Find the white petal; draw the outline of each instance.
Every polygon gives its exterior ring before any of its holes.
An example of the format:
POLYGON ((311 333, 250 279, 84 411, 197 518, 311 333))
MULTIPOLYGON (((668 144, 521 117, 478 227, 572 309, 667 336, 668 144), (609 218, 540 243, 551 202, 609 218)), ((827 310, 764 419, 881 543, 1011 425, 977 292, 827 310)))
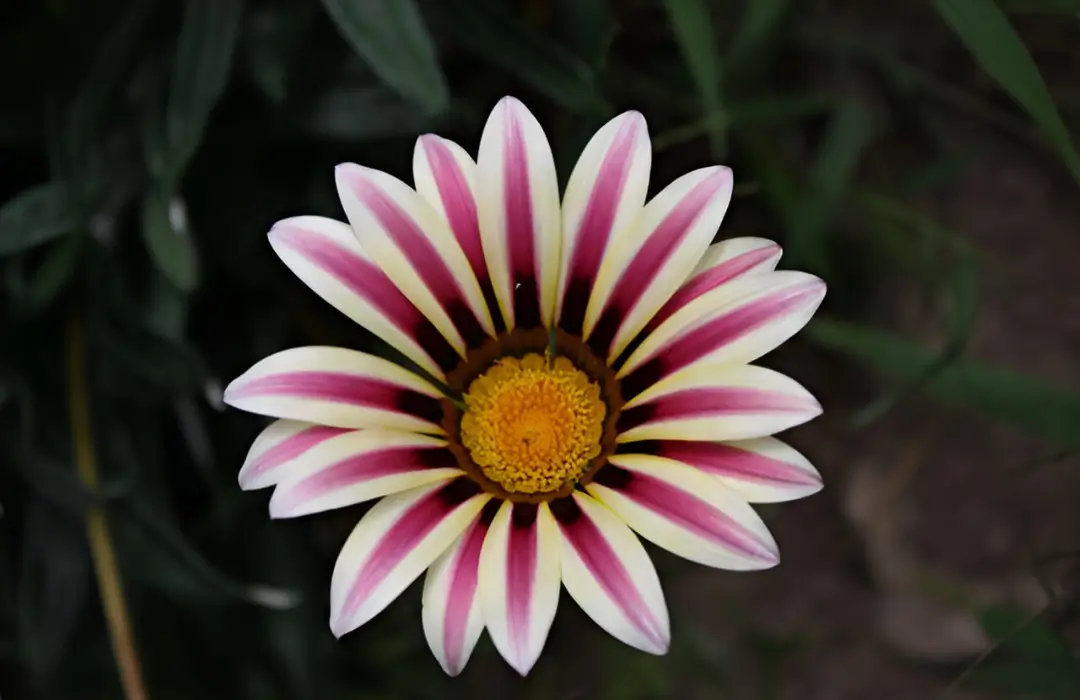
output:
POLYGON ((705 565, 732 570, 752 570, 770 568, 780 561, 776 543, 760 518, 747 503, 718 480, 698 470, 673 461, 650 456, 616 454, 587 487, 588 492, 612 510, 642 537, 680 556, 705 565))
POLYGON ((769 369, 750 365, 727 365, 697 364, 670 375, 634 397, 624 405, 618 424, 618 442, 623 443, 644 440, 736 440, 767 436, 809 421, 821 413, 821 405, 801 385, 784 375, 769 369))
POLYGON ((359 627, 384 609, 438 557, 442 554, 469 525, 491 497, 486 494, 464 495, 462 490, 469 482, 459 479, 447 485, 435 484, 386 497, 377 503, 359 522, 346 542, 336 562, 331 585, 331 630, 338 637, 359 627))
POLYGON ((562 535, 561 560, 563 583, 569 593, 588 615, 607 632, 628 645, 651 654, 665 654, 670 642, 669 618, 660 582, 652 562, 639 540, 615 514, 586 494, 575 492, 571 498, 557 503, 553 510, 562 535))
POLYGON ((238 476, 239 483, 242 489, 251 490, 263 488, 274 485, 287 473, 294 462, 312 448, 328 439, 347 432, 348 430, 292 420, 280 419, 267 426, 253 442, 238 476))
POLYGON ((491 526, 484 543, 480 561, 480 581, 481 603, 485 625, 498 651, 519 674, 526 675, 540 655, 556 613, 560 586, 559 534, 548 505, 516 504, 508 501, 503 503, 491 526))
POLYGON ((479 146, 478 177, 477 206, 484 251, 496 295, 507 327, 551 326, 553 322, 559 275, 561 224, 558 188, 553 156, 542 127, 522 103, 506 96, 494 108, 485 126, 479 146))
POLYGON ((278 221, 268 235, 272 248, 289 269, 322 298, 351 319, 394 347, 435 377, 441 378, 460 361, 457 352, 434 329, 431 323, 409 300, 361 247, 348 224, 323 217, 302 216, 278 221))
POLYGON ((303 347, 282 351, 260 361, 228 386, 224 394, 224 402, 239 409, 263 415, 311 422, 339 428, 382 428, 434 433, 443 432, 438 424, 442 411, 439 401, 442 395, 433 385, 411 372, 377 356, 335 347, 303 347))
POLYGON ((323 442, 296 459, 279 481, 270 502, 270 513, 273 518, 295 517, 353 505, 385 495, 455 478, 462 473, 443 439, 407 432, 371 429, 347 432, 323 442))
POLYGON ((426 639, 438 662, 448 675, 456 676, 463 670, 484 628, 478 585, 480 552, 492 518, 487 516, 493 504, 489 504, 449 549, 429 568, 424 584, 422 619, 426 639))

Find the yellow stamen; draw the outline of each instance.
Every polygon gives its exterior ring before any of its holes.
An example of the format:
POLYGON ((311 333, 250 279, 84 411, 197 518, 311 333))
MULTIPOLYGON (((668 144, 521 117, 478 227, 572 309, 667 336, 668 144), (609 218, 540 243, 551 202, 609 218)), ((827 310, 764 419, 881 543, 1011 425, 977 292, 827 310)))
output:
POLYGON ((465 396, 466 409, 461 420, 461 439, 473 461, 486 477, 510 493, 537 494, 555 492, 580 478, 592 460, 600 454, 606 408, 598 386, 563 356, 550 361, 538 354, 529 354, 520 359, 511 357, 501 359, 471 383, 465 396))

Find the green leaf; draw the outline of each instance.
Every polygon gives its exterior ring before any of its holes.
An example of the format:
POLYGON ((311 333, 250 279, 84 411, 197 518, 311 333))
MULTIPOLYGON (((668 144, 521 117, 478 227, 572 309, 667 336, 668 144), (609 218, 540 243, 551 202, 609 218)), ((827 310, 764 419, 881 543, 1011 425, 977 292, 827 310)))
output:
MULTIPOLYGON (((832 102, 828 99, 817 95, 781 95, 729 103, 724 118, 726 126, 734 130, 744 127, 756 127, 799 120, 826 112, 832 102)), ((654 151, 660 151, 696 138, 708 133, 710 126, 706 120, 700 120, 673 128, 656 135, 652 140, 654 151)))
POLYGON ((721 91, 722 70, 720 54, 715 39, 707 3, 703 0, 666 0, 665 4, 671 25, 684 59, 692 75, 700 95, 705 120, 709 125, 710 141, 714 157, 722 157, 726 149, 725 140, 725 117, 722 106, 721 91))
POLYGON ((840 102, 831 120, 822 145, 810 174, 809 186, 799 199, 796 210, 790 222, 792 227, 786 249, 789 258, 824 273, 827 262, 824 232, 853 178, 862 155, 874 135, 872 117, 866 104, 854 97, 840 102))
POLYGON ((243 0, 188 0, 178 40, 173 75, 166 114, 166 137, 165 172, 161 173, 170 189, 176 187, 182 174, 201 141, 211 114, 227 83, 243 14, 243 0))
POLYGON ((749 0, 744 3, 743 16, 729 50, 730 62, 735 63, 744 60, 754 52, 777 27, 791 6, 791 0, 749 0))
POLYGON ((54 243, 44 254, 40 262, 30 270, 26 269, 29 262, 26 258, 13 258, 9 261, 10 267, 6 270, 8 286, 15 309, 21 314, 33 315, 41 312, 49 307, 64 290, 72 278, 80 261, 83 244, 87 239, 81 236, 70 236, 54 243))
POLYGON ((590 66, 572 53, 531 30, 502 5, 486 0, 428 0, 424 6, 435 24, 450 31, 464 48, 515 76, 568 109, 584 112, 605 112, 608 108, 596 91, 594 71, 590 66))
POLYGON ((170 282, 182 291, 190 292, 197 286, 199 273, 198 262, 194 243, 187 226, 185 206, 182 200, 155 188, 146 194, 142 202, 141 219, 143 239, 154 263, 170 282))
POLYGON ((6 255, 24 250, 71 233, 81 224, 81 218, 66 186, 56 182, 37 185, 23 191, 0 207, 0 255, 6 255))
MULTIPOLYGON (((1060 388, 1040 379, 975 361, 961 360, 942 370, 925 388, 927 393, 938 400, 1008 423, 1021 430, 1068 448, 1080 446, 1080 435, 1075 428, 1080 422, 1080 395, 1060 388)), ((819 319, 808 325, 808 335, 811 340, 827 348, 845 355, 875 371, 903 382, 911 382, 934 360, 934 352, 888 331, 825 319, 819 319)))
POLYGON ((1074 148, 1068 131, 1060 116, 1046 85, 1034 61, 1002 10, 991 0, 935 0, 934 5, 938 12, 960 37, 981 67, 1027 111, 1065 163, 1080 184, 1080 160, 1074 148))
POLYGON ((449 89, 440 67, 433 42, 414 0, 323 0, 323 4, 340 32, 359 55, 368 63, 379 78, 404 97, 421 106, 429 115, 443 112, 449 103, 449 89))
POLYGON ((596 67, 604 64, 616 31, 616 26, 609 4, 603 0, 554 0, 553 20, 559 24, 566 42, 587 64, 596 67))
POLYGON ((374 140, 398 136, 413 135, 425 129, 430 120, 418 107, 383 85, 374 85, 367 87, 340 87, 329 90, 312 100, 303 126, 310 132, 321 138, 355 141, 374 140))
POLYGON ((980 625, 994 643, 1002 646, 1002 650, 1025 658, 1071 662, 1073 657, 1069 646, 1063 638, 1048 625, 1044 615, 1035 615, 1006 606, 994 606, 983 611, 979 617, 980 625))
POLYGON ((1007 12, 1019 14, 1028 13, 1062 13, 1067 14, 1080 13, 1080 0, 998 0, 998 4, 1007 12))

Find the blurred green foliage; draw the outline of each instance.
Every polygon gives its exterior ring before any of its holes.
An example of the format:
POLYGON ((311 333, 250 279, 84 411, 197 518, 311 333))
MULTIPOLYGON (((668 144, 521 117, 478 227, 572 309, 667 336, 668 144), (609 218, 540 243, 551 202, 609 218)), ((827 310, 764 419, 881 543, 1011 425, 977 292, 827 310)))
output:
MULTIPOLYGON (((726 654, 688 621, 676 625, 676 647, 667 659, 643 658, 592 629, 585 640, 564 631, 575 619, 565 604, 551 648, 527 687, 509 676, 485 641, 462 680, 445 680, 422 642, 417 596, 408 594, 364 630, 337 643, 326 626, 329 571, 355 511, 283 523, 269 522, 261 495, 239 493, 233 477, 260 422, 222 408, 221 386, 257 359, 286 346, 318 342, 387 350, 318 302, 274 260, 263 235, 276 219, 303 212, 338 216, 331 169, 339 161, 360 161, 407 178, 413 138, 436 129, 474 149, 486 112, 504 93, 524 97, 548 130, 563 178, 592 131, 621 108, 639 109, 648 117, 656 148, 655 185, 723 156, 740 178, 728 232, 783 238, 789 266, 813 269, 830 281, 829 317, 813 324, 807 339, 897 381, 855 419, 864 425, 916 391, 983 414, 1072 450, 1080 439, 1080 397, 1037 379, 964 358, 978 309, 981 260, 960 235, 910 207, 909 195, 938 187, 979 157, 944 144, 917 109, 925 103, 981 116, 1005 138, 1037 132, 1066 171, 1080 181, 1080 164, 1062 117, 1008 13, 1042 14, 1076 25, 1080 4, 1071 1, 939 0, 924 7, 889 2, 851 22, 829 4, 786 1, 402 0, 191 0, 175 2, 49 0, 8 4, 0 42, 2 61, 0 258, 0 694, 5 698, 101 698, 121 696, 81 520, 88 507, 106 506, 151 698, 376 699, 468 697, 525 686, 529 698, 597 697, 618 700, 673 697, 688 683, 724 689, 726 654), (933 349, 886 330, 866 314, 880 276, 900 275, 939 291, 945 342, 933 349), (92 492, 74 474, 67 411, 70 393, 64 368, 67 320, 73 314, 85 322, 94 444, 103 484, 92 492), (911 61, 887 32, 894 12, 911 12, 1001 87, 989 95, 945 80, 911 61), (868 179, 861 168, 870 149, 899 132, 924 155, 917 169, 868 179)), ((1001 650, 967 679, 1011 698, 1077 698, 1076 659, 1041 618, 1018 629, 990 613, 983 622, 1001 650)), ((790 644, 757 641, 767 698, 790 644)))

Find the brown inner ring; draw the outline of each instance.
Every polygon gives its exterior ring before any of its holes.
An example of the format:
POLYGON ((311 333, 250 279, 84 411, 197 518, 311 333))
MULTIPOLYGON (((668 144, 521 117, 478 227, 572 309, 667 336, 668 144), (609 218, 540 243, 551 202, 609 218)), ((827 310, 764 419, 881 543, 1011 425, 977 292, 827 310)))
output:
MULTIPOLYGON (((486 491, 501 499, 529 503, 539 503, 569 496, 577 485, 587 484, 606 463, 616 444, 616 425, 623 402, 619 384, 614 373, 583 341, 560 330, 555 330, 554 354, 568 359, 599 386, 601 398, 606 408, 600 454, 588 463, 580 478, 557 491, 537 494, 509 493, 499 484, 486 477, 481 468, 473 462, 468 450, 461 441, 460 426, 463 412, 458 403, 450 399, 442 398, 443 417, 442 426, 448 438, 449 448, 463 471, 486 491)), ((462 396, 474 380, 490 368, 497 360, 507 356, 520 358, 531 353, 543 354, 549 349, 550 337, 547 328, 517 329, 486 340, 482 346, 468 353, 466 359, 447 375, 447 385, 455 395, 462 396)))

